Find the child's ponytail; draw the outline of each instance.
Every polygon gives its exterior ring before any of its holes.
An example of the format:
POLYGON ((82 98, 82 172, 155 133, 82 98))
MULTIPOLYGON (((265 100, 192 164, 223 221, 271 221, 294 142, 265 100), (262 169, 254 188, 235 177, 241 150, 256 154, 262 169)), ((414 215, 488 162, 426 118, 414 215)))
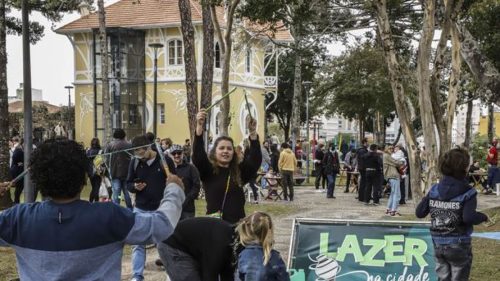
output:
POLYGON ((269 262, 274 241, 273 227, 271 218, 268 214, 261 212, 255 212, 255 213, 247 217, 240 223, 236 229, 240 237, 240 241, 243 246, 247 246, 253 244, 258 244, 262 245, 264 258, 263 263, 265 265, 269 262))

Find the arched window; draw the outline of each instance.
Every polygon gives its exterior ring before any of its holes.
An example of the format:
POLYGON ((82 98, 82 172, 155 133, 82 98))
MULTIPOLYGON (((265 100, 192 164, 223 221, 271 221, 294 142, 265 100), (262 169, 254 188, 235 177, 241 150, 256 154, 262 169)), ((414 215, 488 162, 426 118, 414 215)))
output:
POLYGON ((221 55, 220 46, 218 42, 215 45, 214 57, 215 63, 215 68, 221 68, 221 55))
MULTIPOLYGON (((247 127, 247 123, 250 117, 248 113, 248 109, 244 100, 240 106, 240 109, 239 118, 241 133, 246 136, 249 132, 249 131, 247 127)), ((252 98, 249 95, 248 100, 249 104, 248 106, 252 116, 254 118, 258 121, 258 114, 256 105, 252 98)))
POLYGON ((246 52, 245 63, 245 72, 247 73, 251 73, 252 69, 252 52, 250 48, 247 48, 246 52))
POLYGON ((183 63, 183 50, 182 41, 180 40, 170 40, 168 44, 168 64, 171 65, 182 65, 183 63))

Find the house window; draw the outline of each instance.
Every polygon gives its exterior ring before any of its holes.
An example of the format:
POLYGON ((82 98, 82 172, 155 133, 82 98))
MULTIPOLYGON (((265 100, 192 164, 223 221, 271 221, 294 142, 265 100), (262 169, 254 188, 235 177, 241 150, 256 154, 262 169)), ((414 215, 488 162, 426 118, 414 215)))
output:
POLYGON ((240 123, 241 133, 245 135, 249 133, 247 126, 250 116, 249 117, 248 111, 249 111, 250 110, 252 117, 258 120, 258 114, 256 106, 254 101, 249 97, 248 100, 249 102, 249 110, 246 105, 246 102, 243 102, 240 107, 240 117, 239 121, 240 123))
POLYGON ((158 114, 158 119, 160 122, 160 124, 165 124, 165 104, 158 104, 157 110, 158 114))
POLYGON ((251 73, 252 67, 252 52, 250 48, 247 48, 246 52, 245 65, 245 72, 247 73, 251 73))
POLYGON ((215 52, 214 56, 215 62, 215 68, 221 68, 221 55, 220 46, 218 42, 215 45, 215 52))
POLYGON ((180 40, 170 40, 168 44, 168 64, 171 65, 182 65, 183 63, 183 52, 182 41, 180 40))

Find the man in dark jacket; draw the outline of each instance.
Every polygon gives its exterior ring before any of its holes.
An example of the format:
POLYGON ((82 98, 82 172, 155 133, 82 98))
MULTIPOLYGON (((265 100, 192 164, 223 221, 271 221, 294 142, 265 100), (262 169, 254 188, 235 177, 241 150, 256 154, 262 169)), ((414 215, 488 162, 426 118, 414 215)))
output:
POLYGON ((369 205, 372 198, 373 200, 373 205, 379 205, 380 193, 382 184, 381 179, 382 179, 383 163, 381 155, 378 152, 378 147, 376 144, 372 144, 368 153, 365 154, 362 158, 363 163, 366 173, 366 177, 364 199, 365 205, 369 205))
POLYGON ((171 154, 176 167, 176 171, 177 175, 181 178, 184 184, 184 190, 186 197, 184 202, 181 216, 180 220, 191 218, 195 216, 195 205, 194 200, 197 198, 200 191, 200 186, 201 186, 199 173, 196 167, 185 160, 184 149, 179 145, 173 145, 170 150, 170 154, 171 154))
MULTIPOLYGON (((160 156, 158 152, 152 149, 150 140, 145 136, 137 136, 132 141, 132 146, 137 147, 134 151, 134 160, 130 162, 127 179, 127 187, 130 192, 136 194, 136 199, 134 209, 134 213, 139 214, 147 214, 155 212, 158 208, 162 197, 161 196, 164 192, 167 175, 160 156)), ((135 245, 132 249, 132 264, 133 278, 139 281, 144 280, 143 272, 145 267, 146 255, 145 245, 135 245)))
MULTIPOLYGON (((123 192, 127 208, 132 209, 132 203, 128 192, 126 186, 126 182, 130 160, 129 155, 125 152, 120 152, 109 155, 110 171, 109 171, 112 181, 112 201, 117 204, 120 205, 120 199, 119 197, 123 190, 123 192)), ((126 135, 124 129, 115 129, 113 136, 114 140, 109 143, 105 148, 105 152, 108 153, 129 149, 133 146, 129 142, 125 140, 126 135)))
POLYGON ((460 149, 452 149, 444 154, 440 161, 439 167, 443 176, 440 182, 433 186, 417 207, 416 215, 419 219, 431 214, 431 235, 433 240, 436 265, 436 272, 439 280, 469 280, 469 276, 472 262, 471 235, 473 231, 473 226, 489 220, 485 214, 476 211, 477 203, 477 191, 467 182, 467 174, 470 156, 466 150, 460 149))
POLYGON ((328 181, 327 198, 335 198, 334 193, 336 177, 340 170, 340 166, 339 155, 335 149, 335 145, 332 144, 330 149, 325 155, 322 161, 323 163, 323 169, 328 181))
MULTIPOLYGON (((14 137, 12 140, 13 145, 12 159, 10 169, 10 175, 13 180, 15 178, 23 172, 24 168, 24 153, 23 148, 18 137, 14 137)), ((15 192, 14 203, 19 205, 20 201, 20 197, 24 188, 24 180, 20 180, 15 183, 15 192)))
POLYGON ((358 185, 359 185, 358 190, 358 199, 360 202, 364 202, 365 189, 366 181, 366 173, 363 156, 367 153, 368 153, 368 141, 365 137, 362 141, 362 145, 358 150, 356 154, 357 160, 357 170, 359 171, 360 175, 360 179, 358 185))
POLYGON ((322 189, 324 190, 325 188, 326 176, 324 173, 323 163, 322 162, 325 155, 324 150, 323 152, 324 145, 323 143, 319 143, 317 148, 315 152, 315 159, 314 157, 316 175, 315 186, 316 189, 319 190, 319 185, 321 181, 322 185, 322 189))

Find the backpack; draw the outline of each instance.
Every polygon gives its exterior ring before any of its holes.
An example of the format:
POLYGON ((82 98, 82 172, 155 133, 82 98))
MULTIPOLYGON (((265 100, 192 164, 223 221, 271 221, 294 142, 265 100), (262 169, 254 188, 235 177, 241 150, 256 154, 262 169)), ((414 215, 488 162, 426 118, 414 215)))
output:
POLYGON ((96 155, 95 156, 93 162, 93 167, 94 175, 98 175, 100 176, 104 175, 106 168, 105 162, 105 158, 102 154, 102 150, 99 150, 98 154, 96 155))

